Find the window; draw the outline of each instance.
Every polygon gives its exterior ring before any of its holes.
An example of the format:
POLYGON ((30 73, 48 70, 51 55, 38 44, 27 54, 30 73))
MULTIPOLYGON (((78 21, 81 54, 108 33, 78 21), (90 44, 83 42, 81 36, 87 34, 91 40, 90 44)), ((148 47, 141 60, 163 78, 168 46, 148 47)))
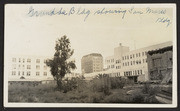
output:
POLYGON ((18 69, 20 69, 21 65, 18 65, 18 69))
POLYGON ((12 58, 12 62, 16 62, 16 58, 12 58))
POLYGON ((28 71, 27 74, 27 76, 30 76, 30 71, 28 71))
POLYGON ((114 65, 111 65, 111 68, 114 68, 114 65))
POLYGON ((130 59, 132 59, 132 55, 130 55, 130 59))
POLYGON ((47 76, 47 72, 44 72, 44 76, 47 76))
POLYGON ((23 59, 23 64, 25 61, 25 59, 23 59))
POLYGON ((136 54, 136 57, 138 57, 138 54, 136 54))
POLYGON ((40 59, 36 59, 36 63, 40 63, 40 59))
POLYGON ((31 65, 27 65, 27 69, 31 69, 31 65))
POLYGON ((16 71, 12 71, 12 75, 16 75, 16 71))
POLYGON ((131 60, 131 64, 132 66, 132 62, 131 60))
POLYGON ((138 76, 139 74, 139 69, 138 71, 138 76))
POLYGON ((18 73, 19 77, 20 75, 20 70, 18 73))
POLYGON ((133 57, 134 59, 134 55, 133 53, 133 57))
POLYGON ((21 62, 21 58, 19 58, 19 62, 21 62))
POLYGON ((44 62, 45 63, 48 61, 45 59, 44 62))
POLYGON ((30 63, 31 63, 31 59, 27 59, 27 62, 30 63))
POLYGON ((140 58, 140 54, 139 52, 139 56, 140 58))
POLYGON ((22 68, 23 66, 23 70, 25 66, 23 64, 22 68))
POLYGON ((144 52, 142 52, 142 56, 144 56, 144 52))
POLYGON ((36 65, 36 69, 40 69, 40 66, 38 65, 36 65))
POLYGON ((22 75, 24 75, 24 71, 23 70, 22 75))
POLYGON ((39 76, 40 74, 40 72, 36 72, 36 76, 39 76))
POLYGON ((127 56, 127 59, 129 59, 129 56, 127 56))

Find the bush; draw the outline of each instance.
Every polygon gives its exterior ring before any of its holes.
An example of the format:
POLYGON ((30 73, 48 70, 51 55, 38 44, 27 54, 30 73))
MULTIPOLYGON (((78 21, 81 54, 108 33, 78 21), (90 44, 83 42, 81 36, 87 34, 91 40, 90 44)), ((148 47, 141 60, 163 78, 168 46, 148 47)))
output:
POLYGON ((64 91, 64 93, 69 92, 67 91, 78 90, 80 92, 82 92, 85 87, 86 89, 86 82, 81 78, 75 77, 77 78, 73 78, 69 79, 63 81, 62 84, 63 84, 62 87, 64 91))
POLYGON ((148 94, 150 90, 150 83, 145 83, 143 86, 142 91, 143 93, 148 94))
POLYGON ((111 77, 110 79, 111 85, 111 89, 115 89, 120 88, 122 89, 124 86, 126 82, 125 79, 124 79, 120 77, 111 77))
POLYGON ((111 84, 110 81, 109 77, 104 77, 100 78, 94 78, 90 83, 90 87, 93 92, 102 92, 106 95, 109 95, 110 93, 111 84))
POLYGON ((144 96, 140 94, 136 94, 138 95, 134 95, 132 99, 134 103, 143 103, 144 101, 144 96))
POLYGON ((145 94, 149 94, 150 96, 153 95, 157 94, 160 90, 160 87, 158 86, 154 86, 153 88, 153 85, 152 87, 150 83, 146 83, 143 85, 142 92, 145 94))

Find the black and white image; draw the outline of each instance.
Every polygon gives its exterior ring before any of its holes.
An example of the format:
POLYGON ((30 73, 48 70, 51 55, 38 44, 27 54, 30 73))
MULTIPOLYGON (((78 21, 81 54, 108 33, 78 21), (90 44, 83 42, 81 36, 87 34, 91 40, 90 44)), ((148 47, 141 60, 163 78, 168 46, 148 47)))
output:
POLYGON ((4 77, 4 104, 8 107, 177 107, 177 95, 176 38, 176 6, 173 4, 7 4, 5 7, 5 34, 4 77))

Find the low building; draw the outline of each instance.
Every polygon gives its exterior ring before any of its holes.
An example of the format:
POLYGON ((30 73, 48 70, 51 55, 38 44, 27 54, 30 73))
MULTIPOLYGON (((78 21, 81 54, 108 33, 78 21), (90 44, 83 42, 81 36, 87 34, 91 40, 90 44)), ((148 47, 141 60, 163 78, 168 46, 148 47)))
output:
POLYGON ((169 47, 166 47, 156 50, 149 51, 147 57, 148 64, 149 78, 150 81, 159 81, 163 83, 167 83, 172 82, 172 76, 173 56, 172 58, 173 50, 172 52, 173 47, 171 46, 167 46, 169 47))

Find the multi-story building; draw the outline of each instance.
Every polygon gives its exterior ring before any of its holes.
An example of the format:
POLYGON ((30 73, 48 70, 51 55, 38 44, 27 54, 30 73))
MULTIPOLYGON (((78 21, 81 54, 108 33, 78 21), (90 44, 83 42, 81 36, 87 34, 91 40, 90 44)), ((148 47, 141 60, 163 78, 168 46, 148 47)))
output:
POLYGON ((9 81, 14 80, 28 80, 26 81, 31 80, 35 81, 38 80, 42 80, 53 79, 53 78, 50 72, 50 68, 46 66, 46 64, 45 63, 48 58, 49 57, 28 56, 11 56, 8 62, 9 73, 8 78, 9 76, 9 81))
POLYGON ((121 44, 117 47, 114 50, 114 55, 112 56, 107 57, 105 60, 106 67, 108 68, 108 73, 112 76, 116 77, 117 76, 121 76, 126 77, 135 81, 147 81, 149 80, 148 73, 147 56, 147 52, 149 51, 158 49, 169 46, 172 46, 172 42, 170 41, 171 42, 167 42, 143 48, 130 51, 129 52, 129 48, 121 45, 121 44))
POLYGON ((93 54, 89 54, 82 57, 81 62, 81 67, 82 73, 87 73, 98 72, 103 70, 103 58, 101 54, 95 53, 91 53, 93 54))

